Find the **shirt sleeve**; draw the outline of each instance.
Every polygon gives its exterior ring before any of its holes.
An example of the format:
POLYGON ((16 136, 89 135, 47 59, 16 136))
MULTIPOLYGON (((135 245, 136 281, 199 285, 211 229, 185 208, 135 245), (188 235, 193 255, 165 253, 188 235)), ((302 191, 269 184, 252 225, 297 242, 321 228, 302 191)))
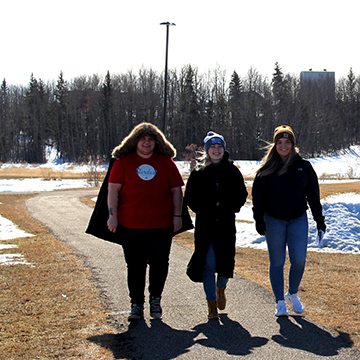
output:
POLYGON ((170 166, 169 173, 169 182, 170 188, 182 187, 184 184, 184 182, 180 173, 176 165, 172 159, 170 159, 170 163, 169 168, 170 166))
POLYGON ((232 177, 235 181, 235 183, 233 189, 233 202, 234 206, 233 208, 234 212, 239 212, 242 206, 245 204, 248 194, 243 176, 240 170, 234 165, 233 164, 232 169, 234 176, 232 177))
POLYGON ((196 180, 198 173, 195 169, 190 174, 189 178, 188 178, 185 190, 185 196, 186 202, 190 209, 196 213, 198 210, 197 202, 198 196, 195 196, 197 189, 196 182, 197 184, 196 180))
POLYGON ((115 161, 110 173, 109 179, 109 183, 124 184, 125 180, 125 176, 124 165, 123 161, 120 161, 123 159, 119 159, 115 161))
POLYGON ((265 177, 261 177, 258 175, 256 175, 254 180, 252 189, 253 215, 255 221, 257 221, 263 219, 264 214, 265 210, 265 177))
POLYGON ((316 173, 313 168, 310 162, 306 162, 306 163, 308 167, 308 180, 306 188, 306 192, 307 200, 309 204, 311 211, 315 221, 323 221, 324 218, 322 212, 322 206, 320 200, 320 195, 318 179, 316 173))

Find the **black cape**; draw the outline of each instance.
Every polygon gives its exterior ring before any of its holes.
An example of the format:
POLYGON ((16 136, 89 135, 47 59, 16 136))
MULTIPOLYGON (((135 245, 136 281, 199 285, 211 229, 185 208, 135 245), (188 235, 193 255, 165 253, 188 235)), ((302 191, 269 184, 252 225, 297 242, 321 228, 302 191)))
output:
MULTIPOLYGON (((110 232, 107 226, 107 222, 109 217, 107 200, 108 194, 108 183, 111 169, 113 165, 116 160, 115 158, 111 158, 107 172, 98 194, 97 200, 87 228, 85 232, 101 239, 115 243, 121 244, 121 240, 116 232, 114 233, 110 232)), ((191 229, 194 227, 185 201, 184 200, 182 210, 182 228, 173 234, 174 236, 180 233, 191 229)))

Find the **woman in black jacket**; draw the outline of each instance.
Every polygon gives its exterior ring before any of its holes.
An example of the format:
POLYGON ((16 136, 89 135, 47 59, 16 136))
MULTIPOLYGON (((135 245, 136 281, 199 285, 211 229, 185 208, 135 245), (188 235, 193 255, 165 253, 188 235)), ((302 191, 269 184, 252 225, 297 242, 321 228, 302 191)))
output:
POLYGON ((225 289, 229 278, 233 277, 236 238, 235 213, 240 211, 246 200, 247 192, 242 174, 229 158, 229 153, 225 151, 226 145, 223 136, 209 131, 204 140, 205 153, 201 160, 201 166, 191 172, 185 191, 185 202, 196 215, 195 230, 195 251, 189 263, 187 273, 191 280, 198 282, 203 282, 204 289, 208 303, 208 319, 218 319, 218 309, 223 310, 226 304, 225 289), (217 279, 214 277, 217 272, 217 279))
POLYGON ((263 163, 256 175, 252 189, 253 205, 253 213, 257 230, 260 235, 265 235, 268 248, 270 264, 269 275, 276 302, 275 316, 288 316, 285 300, 292 307, 293 311, 300 314, 305 310, 297 294, 305 268, 308 238, 308 221, 306 211, 309 205, 317 225, 318 231, 324 233, 326 228, 319 194, 319 188, 317 176, 310 162, 301 158, 295 145, 295 136, 291 128, 285 124, 275 128, 273 142, 269 147, 263 163), (286 257, 286 246, 288 247, 289 257, 291 265, 289 275, 289 286, 287 292, 284 296, 284 268, 286 257))

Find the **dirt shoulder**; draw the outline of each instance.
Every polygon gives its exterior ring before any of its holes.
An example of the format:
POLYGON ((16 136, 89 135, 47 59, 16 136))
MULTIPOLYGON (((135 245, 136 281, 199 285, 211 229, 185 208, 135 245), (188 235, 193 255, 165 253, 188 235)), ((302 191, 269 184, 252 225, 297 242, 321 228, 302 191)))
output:
POLYGON ((1 295, 0 308, 0 338, 1 350, 0 359, 113 359, 112 352, 86 339, 100 333, 117 333, 107 322, 106 307, 102 301, 99 289, 90 271, 68 246, 56 239, 52 233, 38 221, 30 217, 23 202, 31 196, 23 195, 0 194, 0 207, 2 216, 12 221, 25 231, 36 236, 1 241, 1 244, 18 245, 16 249, 1 250, 2 254, 21 253, 30 265, 6 265, 0 266, 1 295))

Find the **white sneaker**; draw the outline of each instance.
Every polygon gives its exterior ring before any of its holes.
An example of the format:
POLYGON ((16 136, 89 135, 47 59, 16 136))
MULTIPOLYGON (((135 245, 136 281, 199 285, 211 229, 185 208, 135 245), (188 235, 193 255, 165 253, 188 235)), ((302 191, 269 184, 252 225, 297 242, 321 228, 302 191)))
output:
POLYGON ((304 312, 305 310, 305 308, 300 301, 299 297, 298 297, 297 293, 295 294, 290 295, 290 294, 288 291, 285 295, 285 299, 288 304, 292 306, 293 311, 298 314, 300 314, 304 312))
POLYGON ((277 302, 275 311, 275 315, 278 317, 284 316, 288 316, 288 313, 285 302, 284 300, 281 300, 277 302))

